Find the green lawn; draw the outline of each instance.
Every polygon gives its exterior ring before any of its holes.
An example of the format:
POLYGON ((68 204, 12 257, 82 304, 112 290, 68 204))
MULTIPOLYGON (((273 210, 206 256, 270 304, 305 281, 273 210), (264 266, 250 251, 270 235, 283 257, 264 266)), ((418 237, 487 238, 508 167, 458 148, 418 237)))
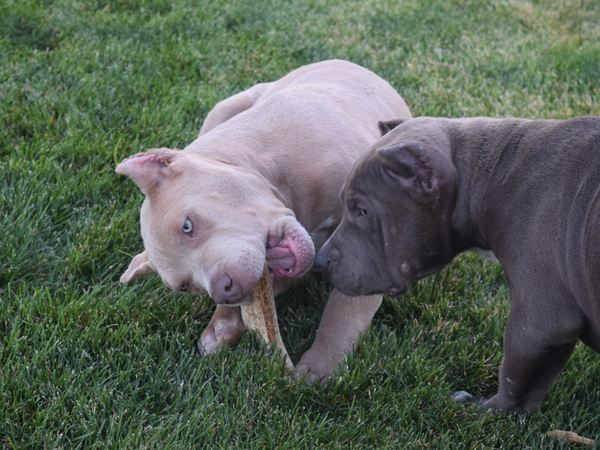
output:
MULTIPOLYGON (((600 4, 595 0, 230 0, 223 2, 200 0, 0 0, 0 423, 0 448, 164 449, 217 448, 560 448, 544 436, 547 431, 560 428, 600 441, 600 358, 581 345, 537 413, 479 414, 445 399, 453 389, 488 395, 495 393, 509 299, 501 268, 474 255, 464 255, 442 273, 412 285, 410 293, 398 299, 386 299, 358 353, 349 359, 349 371, 322 390, 283 378, 279 361, 269 358, 257 337, 246 336, 238 347, 207 358, 198 357, 196 344, 214 309, 213 300, 170 293, 155 276, 126 287, 117 283, 131 256, 142 249, 138 218, 142 195, 129 179, 114 174, 115 163, 134 153, 161 146, 181 148, 194 139, 208 110, 218 101, 258 82, 273 80, 302 65, 330 58, 343 58, 365 66, 388 80, 403 96, 414 115, 561 118, 600 113, 600 4)), ((299 288, 278 299, 283 339, 295 363, 310 345, 330 287, 322 277, 312 276, 299 288)))

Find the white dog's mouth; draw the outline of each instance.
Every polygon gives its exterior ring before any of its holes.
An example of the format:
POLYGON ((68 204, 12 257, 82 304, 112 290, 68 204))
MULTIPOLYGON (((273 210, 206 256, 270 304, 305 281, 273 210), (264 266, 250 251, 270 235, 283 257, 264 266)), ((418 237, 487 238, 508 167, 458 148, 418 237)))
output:
POLYGON ((269 267, 272 281, 278 278, 285 277, 293 278, 303 275, 312 267, 315 253, 314 244, 306 232, 301 226, 293 229, 285 231, 282 235, 276 234, 269 234, 266 247, 266 261, 269 267))
MULTIPOLYGON (((232 260, 229 265, 220 266, 209 278, 206 292, 211 296, 215 303, 233 307, 247 304, 250 300, 251 291, 258 283, 262 274, 265 260, 269 268, 271 281, 273 283, 284 278, 295 278, 304 275, 313 265, 315 252, 313 243, 308 234, 302 226, 294 220, 292 226, 281 226, 282 231, 276 231, 268 234, 263 244, 265 249, 264 255, 249 246, 238 252, 245 257, 236 260, 232 260)), ((186 284, 186 289, 181 289, 182 283, 179 287, 179 292, 193 293, 192 283, 186 284)), ((199 275, 191 278, 198 279, 199 275)))
POLYGON ((295 276, 294 273, 298 271, 296 256, 290 247, 283 247, 279 246, 274 248, 267 247, 266 254, 266 261, 273 276, 286 276, 291 277, 295 276))
POLYGON ((223 303, 222 304, 226 306, 233 307, 241 306, 246 304, 250 302, 251 299, 249 294, 247 296, 238 301, 234 300, 236 299, 231 299, 227 300, 223 303))

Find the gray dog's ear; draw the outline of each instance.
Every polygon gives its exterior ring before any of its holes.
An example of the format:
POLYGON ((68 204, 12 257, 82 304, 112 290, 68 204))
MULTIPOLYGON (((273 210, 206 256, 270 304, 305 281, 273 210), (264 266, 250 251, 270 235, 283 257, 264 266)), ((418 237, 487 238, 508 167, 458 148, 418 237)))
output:
POLYGON ((385 135, 389 132, 401 124, 406 120, 404 119, 394 119, 396 120, 384 121, 379 121, 378 124, 379 129, 382 137, 383 136, 385 135))
POLYGON ((427 146, 420 142, 408 141, 377 150, 377 154, 383 159, 382 166, 383 170, 393 176, 406 190, 409 195, 414 201, 425 202, 437 201, 444 186, 457 180, 457 171, 449 157, 441 152, 427 146))
POLYGON ((125 273, 121 276, 120 281, 122 283, 127 283, 137 278, 156 272, 156 270, 148 258, 146 251, 142 252, 134 257, 125 273))
POLYGON ((133 156, 122 161, 115 170, 117 173, 129 176, 138 186, 144 194, 148 195, 161 184, 166 177, 171 174, 170 165, 180 152, 164 148, 160 148, 133 156))

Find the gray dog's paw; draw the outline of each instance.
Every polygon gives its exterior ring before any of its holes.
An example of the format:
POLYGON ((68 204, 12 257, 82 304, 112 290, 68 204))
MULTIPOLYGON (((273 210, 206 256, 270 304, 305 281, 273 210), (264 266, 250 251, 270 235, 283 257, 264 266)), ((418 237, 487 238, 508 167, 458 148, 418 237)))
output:
POLYGON ((451 393, 449 396, 453 401, 462 403, 466 403, 473 402, 475 398, 474 396, 473 396, 469 393, 465 391, 458 391, 451 393))
POLYGON ((476 406, 479 409, 486 409, 484 405, 487 400, 485 397, 475 396, 465 391, 455 391, 447 396, 454 401, 462 404, 466 407, 476 406))

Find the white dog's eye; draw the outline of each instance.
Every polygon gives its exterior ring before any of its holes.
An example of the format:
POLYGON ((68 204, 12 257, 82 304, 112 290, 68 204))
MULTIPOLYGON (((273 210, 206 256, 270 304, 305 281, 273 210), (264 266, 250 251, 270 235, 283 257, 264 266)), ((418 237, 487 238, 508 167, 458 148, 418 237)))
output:
POLYGON ((185 222, 183 226, 182 231, 187 234, 189 234, 191 233, 193 228, 190 220, 188 217, 185 222))

